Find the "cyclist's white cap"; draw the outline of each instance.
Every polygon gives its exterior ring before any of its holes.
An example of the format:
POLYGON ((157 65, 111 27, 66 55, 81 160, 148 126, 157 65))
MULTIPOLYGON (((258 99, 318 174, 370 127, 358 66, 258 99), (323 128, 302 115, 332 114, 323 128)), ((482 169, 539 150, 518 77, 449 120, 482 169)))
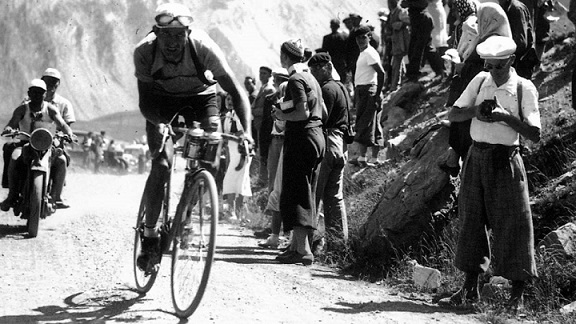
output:
POLYGON ((45 92, 47 89, 46 84, 43 80, 39 79, 33 79, 30 83, 29 88, 37 87, 43 89, 45 92))
POLYGON ((55 78, 59 80, 61 79, 61 74, 57 69, 53 68, 47 68, 42 75, 43 77, 46 76, 55 78))
MULTIPOLYGON (((155 18, 158 24, 158 18, 162 16, 179 17, 184 17, 188 19, 182 20, 175 20, 171 22, 169 26, 173 27, 177 27, 179 26, 183 27, 187 27, 191 24, 192 20, 192 15, 190 9, 186 6, 182 4, 176 3, 165 3, 158 6, 156 10, 155 18)), ((159 27, 166 27, 168 26, 156 24, 159 27)))

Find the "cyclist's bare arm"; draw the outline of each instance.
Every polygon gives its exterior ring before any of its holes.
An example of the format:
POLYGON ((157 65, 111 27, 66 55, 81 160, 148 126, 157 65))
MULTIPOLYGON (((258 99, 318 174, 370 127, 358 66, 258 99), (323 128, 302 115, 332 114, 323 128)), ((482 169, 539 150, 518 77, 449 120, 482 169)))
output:
POLYGON ((241 84, 237 80, 233 78, 228 74, 216 77, 216 79, 222 88, 231 95, 236 113, 242 124, 244 130, 245 136, 251 139, 251 111, 249 102, 248 97, 241 84))

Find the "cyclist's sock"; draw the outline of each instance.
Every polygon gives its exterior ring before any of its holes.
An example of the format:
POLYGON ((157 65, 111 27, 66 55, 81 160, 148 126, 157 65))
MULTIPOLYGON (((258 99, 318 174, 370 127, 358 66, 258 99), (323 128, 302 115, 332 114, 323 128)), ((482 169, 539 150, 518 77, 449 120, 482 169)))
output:
POLYGON ((154 238, 159 236, 157 231, 156 226, 154 226, 150 227, 146 225, 144 228, 144 237, 154 238))

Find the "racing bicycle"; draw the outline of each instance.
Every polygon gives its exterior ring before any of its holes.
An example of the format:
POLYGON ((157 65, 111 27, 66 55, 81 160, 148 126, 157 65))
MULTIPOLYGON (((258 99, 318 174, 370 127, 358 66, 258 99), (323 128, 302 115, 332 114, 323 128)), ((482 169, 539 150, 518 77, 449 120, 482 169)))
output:
MULTIPOLYGON (((215 179, 209 169, 218 169, 223 142, 229 140, 238 142, 243 155, 242 164, 245 156, 252 153, 250 143, 243 137, 215 132, 206 132, 199 127, 199 123, 195 122, 192 128, 168 126, 164 128, 162 145, 160 151, 164 149, 169 140, 182 136, 184 140, 181 146, 175 140, 172 164, 165 186, 161 213, 159 220, 161 254, 171 254, 171 295, 176 315, 182 318, 187 318, 196 310, 200 303, 207 286, 216 246, 216 234, 219 210, 218 193, 215 179), (184 158, 186 165, 184 184, 175 213, 171 211, 171 202, 178 198, 178 191, 171 188, 176 186, 173 179, 177 156, 184 158)), ((133 266, 137 291, 147 293, 153 285, 158 275, 159 265, 143 271, 137 264, 137 259, 141 249, 145 221, 146 209, 145 195, 143 195, 140 205, 135 230, 133 266)))

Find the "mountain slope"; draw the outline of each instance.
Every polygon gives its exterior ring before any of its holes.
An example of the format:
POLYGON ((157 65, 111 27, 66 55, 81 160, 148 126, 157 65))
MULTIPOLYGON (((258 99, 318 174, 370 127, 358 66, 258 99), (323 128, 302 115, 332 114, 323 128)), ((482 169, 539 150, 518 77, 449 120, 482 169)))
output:
MULTIPOLYGON (((28 83, 33 78, 38 77, 46 67, 55 67, 64 74, 59 92, 73 102, 78 120, 88 120, 109 114, 137 110, 136 80, 133 74, 132 52, 135 44, 151 30, 155 8, 161 1, 127 0, 60 0, 46 1, 4 0, 0 6, 0 50, 3 60, 1 68, 0 94, 4 99, 0 123, 5 123, 13 110, 25 95, 28 83)), ((238 79, 243 79, 245 75, 255 75, 260 65, 279 66, 278 52, 282 41, 292 38, 300 38, 312 49, 320 47, 322 36, 329 32, 329 20, 334 17, 344 17, 355 11, 377 25, 377 12, 383 1, 374 0, 353 2, 344 0, 294 0, 287 2, 256 0, 201 0, 197 1, 181 1, 191 7, 195 20, 193 28, 203 28, 221 45, 238 79)))

